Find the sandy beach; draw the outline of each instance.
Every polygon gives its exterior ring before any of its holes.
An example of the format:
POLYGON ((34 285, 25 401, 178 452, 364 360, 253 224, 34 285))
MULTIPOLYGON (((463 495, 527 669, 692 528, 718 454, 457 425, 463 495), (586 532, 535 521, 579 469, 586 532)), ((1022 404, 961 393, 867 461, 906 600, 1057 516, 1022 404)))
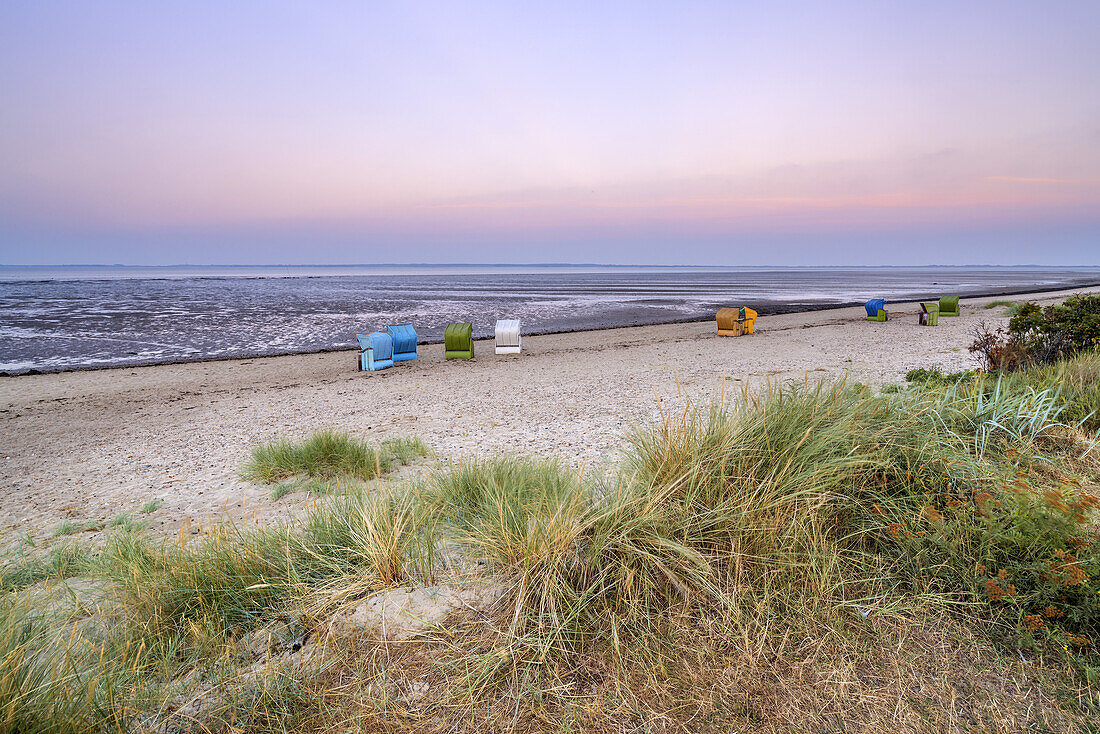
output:
MULTIPOLYGON (((753 336, 717 338, 713 322, 652 326, 527 337, 520 356, 496 356, 491 342, 477 342, 475 361, 444 361, 442 345, 422 346, 420 359, 377 373, 357 373, 353 351, 13 377, 0 380, 0 420, 3 442, 0 465, 0 540, 5 546, 25 534, 45 538, 64 520, 108 520, 122 513, 135 513, 148 500, 161 500, 160 508, 146 517, 154 530, 175 534, 182 523, 195 528, 216 519, 287 518, 309 501, 301 492, 273 501, 271 488, 244 483, 237 475, 253 444, 278 436, 299 437, 326 426, 371 439, 407 434, 421 437, 439 459, 506 452, 556 456, 575 465, 611 461, 625 431, 665 410, 681 411, 689 400, 702 404, 723 394, 736 397, 742 386, 758 387, 762 382, 829 375, 872 384, 900 383, 909 369, 934 366, 949 372, 977 366, 967 348, 979 323, 1004 324, 1003 308, 983 309, 992 298, 964 299, 961 318, 942 318, 936 329, 917 326, 918 304, 892 304, 888 323, 867 323, 860 307, 762 317, 753 336)), ((1040 303, 1059 301, 1070 291, 1035 296, 1040 303)))

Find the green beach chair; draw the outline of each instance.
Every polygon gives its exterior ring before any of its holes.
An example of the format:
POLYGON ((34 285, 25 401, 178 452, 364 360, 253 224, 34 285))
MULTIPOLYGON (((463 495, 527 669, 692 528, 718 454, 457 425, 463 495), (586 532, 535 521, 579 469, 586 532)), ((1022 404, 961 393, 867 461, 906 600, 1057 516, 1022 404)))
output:
POLYGON ((929 326, 938 326, 939 306, 939 302, 934 301, 930 302, 921 302, 920 305, 922 310, 919 316, 919 324, 929 326))
POLYGON ((474 355, 472 335, 472 324, 468 322, 452 322, 447 325, 444 336, 445 348, 445 359, 472 359, 474 355))
POLYGON ((960 296, 955 295, 943 296, 939 299, 939 315, 944 316, 960 316, 960 305, 959 307, 960 296))

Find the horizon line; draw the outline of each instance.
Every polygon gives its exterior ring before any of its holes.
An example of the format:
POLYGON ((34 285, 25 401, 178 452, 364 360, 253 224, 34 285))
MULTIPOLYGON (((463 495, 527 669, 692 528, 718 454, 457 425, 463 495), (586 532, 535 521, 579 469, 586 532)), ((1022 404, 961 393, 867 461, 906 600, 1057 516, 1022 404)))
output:
POLYGON ((139 268, 152 269, 175 268, 289 268, 420 267, 526 267, 538 268, 559 267, 575 268, 584 267, 619 268, 685 268, 702 269, 711 268, 730 269, 807 268, 970 268, 1100 268, 1100 264, 1043 264, 1031 263, 999 264, 987 263, 910 265, 906 264, 831 264, 817 265, 777 264, 735 265, 706 264, 602 263, 541 262, 537 263, 481 262, 452 262, 440 263, 422 262, 388 263, 274 263, 252 264, 239 263, 223 264, 197 263, 149 264, 101 263, 23 264, 0 263, 0 268, 139 268))

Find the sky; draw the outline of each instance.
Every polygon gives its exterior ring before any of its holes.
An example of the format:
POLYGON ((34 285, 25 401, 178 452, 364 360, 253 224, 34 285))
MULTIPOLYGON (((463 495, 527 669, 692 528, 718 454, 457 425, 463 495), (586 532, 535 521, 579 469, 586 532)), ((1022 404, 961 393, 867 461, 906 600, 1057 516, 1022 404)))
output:
POLYGON ((1100 1, 798 2, 323 2, 39 2, 0 5, 0 264, 610 263, 615 264, 1100 264, 1100 1))

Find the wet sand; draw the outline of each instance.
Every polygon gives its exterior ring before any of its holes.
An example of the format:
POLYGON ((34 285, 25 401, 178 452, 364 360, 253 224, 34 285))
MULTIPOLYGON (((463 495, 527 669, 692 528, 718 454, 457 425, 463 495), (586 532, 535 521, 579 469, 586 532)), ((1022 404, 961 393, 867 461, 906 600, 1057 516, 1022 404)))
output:
MULTIPOLYGON (((888 323, 867 322, 860 307, 762 317, 754 335, 737 338, 716 337, 713 322, 637 327, 525 337, 521 356, 496 356, 490 340, 475 343, 476 360, 443 360, 441 345, 422 346, 420 359, 377 373, 356 372, 354 351, 0 378, 0 545, 7 546, 26 532, 43 539, 63 520, 108 520, 122 513, 137 513, 147 500, 161 500, 161 508, 145 517, 154 529, 169 533, 223 518, 286 518, 309 502, 300 492, 272 501, 271 488, 244 483, 237 475, 253 444, 278 436, 299 437, 326 426, 373 440, 396 435, 420 435, 440 459, 508 452, 559 457, 576 465, 612 461, 626 430, 657 417, 661 409, 681 411, 689 400, 704 403, 721 395, 736 396, 744 384, 753 389, 768 380, 830 375, 873 384, 901 383, 910 368, 935 366, 950 372, 977 366, 967 348, 979 323, 1004 324, 1003 308, 981 309, 991 298, 964 299, 961 318, 942 318, 936 329, 917 326, 917 304, 892 305, 888 323)), ((1063 300, 1068 291, 1037 296, 1041 303, 1063 300)))

